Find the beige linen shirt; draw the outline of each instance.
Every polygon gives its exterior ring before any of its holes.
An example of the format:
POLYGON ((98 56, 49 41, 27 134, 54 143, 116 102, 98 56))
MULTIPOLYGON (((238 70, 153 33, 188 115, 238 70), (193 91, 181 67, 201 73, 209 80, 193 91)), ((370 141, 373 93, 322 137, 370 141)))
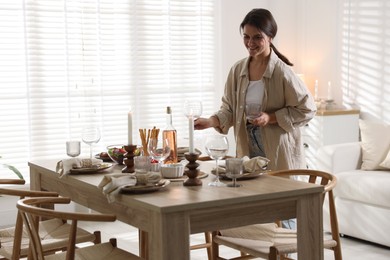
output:
MULTIPOLYGON (((303 126, 313 118, 316 112, 316 106, 313 98, 309 91, 302 81, 298 78, 293 70, 281 60, 277 56, 272 50, 270 59, 263 77, 265 87, 265 91, 262 103, 262 111, 269 113, 275 113, 278 124, 269 124, 261 129, 262 141, 264 146, 266 157, 271 160, 267 168, 274 170, 305 168, 304 156, 304 152, 301 138, 300 127, 303 126)), ((241 157, 249 155, 248 137, 246 127, 246 122, 244 113, 245 109, 245 100, 247 88, 249 84, 249 73, 248 69, 249 65, 250 57, 247 57, 234 64, 230 71, 226 82, 224 94, 220 110, 215 115, 219 120, 221 126, 215 129, 220 133, 227 134, 230 127, 234 126, 234 134, 236 142, 236 156, 241 157)))

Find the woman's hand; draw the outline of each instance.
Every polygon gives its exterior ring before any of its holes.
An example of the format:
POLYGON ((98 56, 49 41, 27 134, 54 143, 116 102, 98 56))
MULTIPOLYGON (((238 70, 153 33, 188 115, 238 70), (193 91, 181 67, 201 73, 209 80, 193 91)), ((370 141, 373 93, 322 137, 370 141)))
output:
POLYGON ((201 130, 206 129, 212 127, 216 127, 219 125, 219 121, 217 117, 213 116, 209 117, 211 118, 197 118, 194 122, 194 129, 197 130, 201 130))
POLYGON ((260 116, 252 120, 252 124, 257 126, 261 126, 263 127, 269 124, 273 124, 277 122, 275 114, 270 114, 263 112, 261 112, 260 116))

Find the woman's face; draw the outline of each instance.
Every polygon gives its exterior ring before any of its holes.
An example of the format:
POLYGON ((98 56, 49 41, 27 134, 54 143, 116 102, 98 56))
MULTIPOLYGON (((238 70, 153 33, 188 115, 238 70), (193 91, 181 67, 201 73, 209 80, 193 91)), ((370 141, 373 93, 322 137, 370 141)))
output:
POLYGON ((270 51, 270 46, 271 38, 255 27, 251 25, 248 24, 244 26, 243 31, 243 38, 244 44, 248 51, 250 56, 253 57, 265 57, 269 55, 270 51))

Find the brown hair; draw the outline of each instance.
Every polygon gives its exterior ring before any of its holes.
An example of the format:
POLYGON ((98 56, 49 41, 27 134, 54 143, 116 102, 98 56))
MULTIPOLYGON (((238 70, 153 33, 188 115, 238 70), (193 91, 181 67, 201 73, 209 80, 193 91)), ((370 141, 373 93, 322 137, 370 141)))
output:
MULTIPOLYGON (((240 30, 241 34, 245 25, 250 25, 255 27, 259 30, 266 34, 266 35, 272 39, 276 36, 277 32, 277 25, 275 20, 270 11, 263 9, 259 8, 257 9, 253 9, 247 14, 243 20, 240 25, 240 30)), ((288 59, 288 58, 281 54, 271 42, 270 45, 273 50, 276 54, 282 61, 288 65, 293 66, 293 65, 288 59)))

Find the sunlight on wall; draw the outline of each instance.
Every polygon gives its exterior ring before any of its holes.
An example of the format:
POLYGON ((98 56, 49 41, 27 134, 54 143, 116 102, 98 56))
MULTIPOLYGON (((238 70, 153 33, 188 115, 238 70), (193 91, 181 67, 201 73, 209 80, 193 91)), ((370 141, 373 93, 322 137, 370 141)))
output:
POLYGON ((366 118, 379 120, 390 123, 390 3, 385 1, 357 0, 343 0, 341 27, 342 32, 341 43, 342 52, 341 59, 341 80, 342 86, 343 102, 346 106, 356 104, 361 110, 361 114, 362 118, 366 118))

